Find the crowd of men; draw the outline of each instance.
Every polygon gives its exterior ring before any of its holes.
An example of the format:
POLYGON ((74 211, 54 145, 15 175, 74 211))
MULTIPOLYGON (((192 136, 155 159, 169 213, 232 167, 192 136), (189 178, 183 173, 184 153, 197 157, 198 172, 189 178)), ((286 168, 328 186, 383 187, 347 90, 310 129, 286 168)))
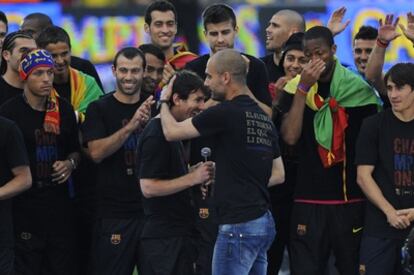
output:
POLYGON ((306 30, 304 18, 295 10, 280 10, 271 17, 266 32, 266 47, 270 54, 260 58, 235 51, 234 44, 239 28, 233 8, 225 4, 212 4, 203 11, 204 34, 211 50, 209 54, 198 56, 174 41, 177 33, 177 13, 172 2, 158 0, 148 5, 145 16, 145 29, 152 43, 122 48, 114 57, 112 69, 116 90, 105 93, 95 67, 87 60, 71 55, 71 42, 66 30, 54 25, 47 15, 38 12, 26 16, 19 31, 8 33, 7 16, 0 12, 1 77, 0 90, 0 274, 102 274, 131 275, 137 268, 139 275, 242 274, 278 274, 285 250, 289 253, 290 273, 302 275, 326 274, 329 259, 333 257, 338 274, 403 274, 401 250, 414 222, 414 63, 397 63, 383 75, 383 67, 387 46, 401 34, 414 44, 414 15, 408 12, 405 26, 390 14, 379 21, 379 29, 363 25, 353 39, 354 66, 343 65, 334 54, 338 51, 333 39, 348 26, 349 21, 344 22, 345 7, 334 11, 327 26, 317 26, 306 30))

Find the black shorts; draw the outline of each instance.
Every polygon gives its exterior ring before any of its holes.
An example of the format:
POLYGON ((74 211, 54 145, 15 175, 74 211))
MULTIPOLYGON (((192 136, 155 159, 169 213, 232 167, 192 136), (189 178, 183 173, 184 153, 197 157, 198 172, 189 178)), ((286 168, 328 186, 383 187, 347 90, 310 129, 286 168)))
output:
POLYGON ((359 251, 364 214, 364 202, 336 205, 327 205, 300 203, 295 202, 293 208, 291 221, 290 238, 290 261, 291 273, 294 275, 317 275, 324 274, 330 254, 332 251, 336 259, 335 265, 340 274, 358 274, 359 266, 359 251))
POLYGON ((0 246, 0 274, 8 275, 15 274, 13 273, 14 259, 14 252, 13 248, 9 247, 4 247, 0 246))
POLYGON ((76 240, 75 235, 55 235, 26 232, 16 231, 15 248, 15 268, 16 274, 48 274, 52 275, 59 274, 66 275, 78 274, 78 267, 76 253, 76 240))
POLYGON ((139 255, 138 250, 143 224, 143 218, 135 218, 133 219, 101 219, 97 221, 95 240, 93 246, 93 267, 94 274, 101 275, 109 274, 110 275, 114 274, 121 275, 131 275, 136 265, 140 272, 139 255))
POLYGON ((197 254, 191 238, 189 237, 169 237, 171 238, 148 239, 141 239, 140 252, 142 262, 141 269, 139 273, 141 275, 190 275, 194 274, 194 263, 197 257, 197 254))
POLYGON ((404 243, 404 240, 393 239, 385 238, 380 238, 369 236, 363 236, 361 241, 360 258, 360 274, 367 275, 385 275, 389 274, 396 275, 402 274, 401 257, 401 249, 404 243))

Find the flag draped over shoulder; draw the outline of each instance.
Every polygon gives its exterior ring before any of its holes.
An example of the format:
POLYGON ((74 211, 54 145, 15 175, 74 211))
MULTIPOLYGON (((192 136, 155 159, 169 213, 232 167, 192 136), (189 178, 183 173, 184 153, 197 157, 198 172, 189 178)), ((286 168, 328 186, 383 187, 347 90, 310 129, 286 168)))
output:
POLYGON ((71 103, 75 111, 77 111, 79 116, 79 122, 83 123, 85 116, 86 109, 90 102, 97 100, 103 93, 101 89, 98 85, 93 77, 86 74, 70 67, 70 77, 71 99, 71 103))
MULTIPOLYGON (((335 67, 330 87, 330 96, 324 99, 317 93, 318 89, 318 84, 316 83, 311 87, 307 95, 306 100, 307 106, 316 112, 314 119, 314 125, 315 137, 318 144, 318 152, 325 168, 345 160, 345 130, 348 125, 348 117, 344 108, 357 107, 373 104, 380 106, 380 101, 371 86, 359 76, 342 66, 335 57, 335 67)), ((295 94, 300 80, 300 74, 286 84, 285 91, 291 94, 295 94)))

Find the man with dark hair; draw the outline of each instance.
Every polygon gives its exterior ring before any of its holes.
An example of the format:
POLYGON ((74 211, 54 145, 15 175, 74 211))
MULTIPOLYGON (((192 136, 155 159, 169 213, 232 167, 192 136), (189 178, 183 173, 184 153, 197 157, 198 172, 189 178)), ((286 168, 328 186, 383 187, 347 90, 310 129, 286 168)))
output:
POLYGON ((171 96, 171 85, 163 92, 161 100, 161 119, 163 132, 167 140, 186 140, 201 136, 208 136, 215 137, 218 141, 214 149, 216 153, 216 182, 214 190, 214 198, 217 209, 219 228, 214 250, 212 269, 213 274, 266 274, 267 264, 266 250, 270 247, 275 235, 274 221, 269 210, 270 202, 267 187, 284 182, 284 170, 277 142, 277 133, 270 119, 250 96, 250 91, 246 84, 247 63, 240 53, 231 49, 223 49, 214 54, 207 63, 205 84, 212 90, 212 98, 222 102, 215 106, 209 108, 193 118, 177 122, 165 103, 169 101, 171 96))
POLYGON ((150 115, 150 107, 152 103, 152 96, 144 101, 140 94, 145 65, 144 54, 137 48, 130 47, 122 49, 116 54, 112 68, 116 81, 116 91, 90 104, 87 110, 85 123, 82 125, 84 142, 88 144, 89 153, 93 161, 98 163, 98 181, 97 185, 98 199, 98 214, 93 251, 94 265, 93 263, 94 274, 110 274, 131 275, 136 264, 141 275, 140 257, 138 253, 139 241, 144 219, 141 203, 141 193, 137 185, 135 169, 136 148, 138 137, 150 115))
POLYGON ((5 16, 4 12, 0 11, 0 50, 1 52, 3 43, 8 31, 8 21, 6 15, 5 16))
MULTIPOLYGON (((144 196, 143 204, 146 220, 141 238, 140 252, 143 262, 142 275, 157 274, 194 274, 193 264, 196 256, 196 252, 192 245, 191 237, 193 224, 193 211, 189 191, 190 187, 205 183, 213 177, 213 162, 199 163, 192 171, 188 173, 186 151, 182 142, 169 142, 165 137, 162 131, 160 117, 158 116, 151 120, 141 136, 138 149, 138 170, 141 189, 144 196)), ((183 70, 176 73, 172 96, 168 101, 174 118, 181 121, 193 116, 203 110, 206 92, 203 82, 196 74, 183 70)))
POLYGON ((16 246, 16 274, 77 274, 76 247, 74 228, 73 203, 69 196, 69 189, 68 184, 71 180, 71 176, 79 160, 79 148, 77 124, 73 109, 67 101, 58 97, 53 89, 53 69, 54 63, 50 53, 44 50, 33 50, 26 55, 20 63, 19 72, 24 84, 24 95, 16 96, 1 106, 0 114, 14 121, 22 132, 26 146, 33 178, 32 189, 13 199, 13 219, 15 228, 16 246))
POLYGON ((160 86, 164 86, 175 73, 175 70, 184 68, 186 63, 196 58, 197 55, 188 51, 185 45, 181 43, 174 44, 174 40, 177 33, 177 13, 173 4, 166 0, 156 0, 149 5, 145 13, 145 32, 150 35, 151 43, 162 50, 166 58, 167 63, 165 64, 163 74, 163 80, 160 86))
MULTIPOLYGON (((45 14, 36 12, 29 14, 24 18, 20 29, 29 33, 36 39, 43 30, 49 27, 53 26, 53 22, 49 16, 45 14)), ((79 70, 93 77, 101 89, 103 90, 103 87, 101 81, 94 65, 88 60, 75 56, 71 56, 71 66, 75 69, 79 70)))
POLYGON ((401 259, 401 250, 404 241, 413 226, 414 216, 414 181, 412 177, 414 152, 411 148, 414 143, 414 81, 413 77, 414 71, 414 63, 400 63, 393 66, 386 74, 384 78, 391 107, 376 115, 366 119, 361 127, 356 149, 356 160, 359 185, 369 200, 367 204, 364 231, 361 244, 360 257, 360 274, 402 274, 401 259))
POLYGON ((36 44, 34 39, 30 35, 26 33, 21 31, 17 31, 8 34, 5 39, 3 45, 1 53, 1 57, 0 72, 2 76, 0 78, 0 106, 5 102, 10 99, 17 95, 21 95, 23 92, 23 83, 19 76, 19 66, 22 55, 26 53, 31 50, 36 48, 36 44))
MULTIPOLYGON (((235 38, 238 32, 238 28, 234 11, 231 7, 225 4, 214 4, 209 6, 204 10, 203 15, 204 33, 210 47, 210 53, 202 56, 186 64, 186 68, 195 72, 204 80, 206 76, 205 71, 207 62, 211 55, 223 49, 230 49, 234 48, 234 44, 235 38)), ((271 114, 271 99, 268 90, 268 82, 266 70, 264 63, 252 56, 245 54, 242 55, 246 57, 246 62, 248 63, 247 76, 247 84, 250 89, 252 96, 266 113, 271 114)))
POLYGON ((0 159, 0 222, 0 274, 12 275, 14 270, 14 241, 12 214, 12 205, 11 198, 30 187, 32 181, 27 154, 23 138, 21 132, 15 123, 0 116, 0 155, 2 156, 0 159))
POLYGON ((305 21, 302 15, 293 10, 285 9, 277 12, 273 15, 266 30, 266 49, 272 53, 261 58, 261 59, 266 65, 270 82, 275 82, 284 75, 283 70, 279 65, 282 53, 282 49, 285 43, 292 34, 298 32, 304 32, 306 28, 305 21))
POLYGON ((318 26, 310 29, 305 33, 303 45, 305 55, 310 60, 300 75, 288 82, 283 92, 279 106, 283 114, 281 129, 282 138, 289 145, 299 144, 299 161, 291 222, 290 257, 292 274, 323 274, 330 254, 332 251, 336 259, 336 266, 341 274, 358 274, 358 254, 363 222, 364 197, 356 182, 356 168, 353 164, 356 138, 363 119, 376 112, 378 100, 368 83, 354 73, 343 67, 335 57, 336 48, 331 31, 327 27, 318 26))
POLYGON ((369 26, 362 26, 357 33, 354 38, 353 43, 353 56, 355 65, 358 71, 361 75, 365 77, 365 69, 367 65, 368 59, 376 43, 377 35, 378 37, 378 32, 376 28, 369 26))
POLYGON ((165 56, 163 52, 159 48, 152 44, 143 44, 138 47, 145 55, 146 65, 144 74, 143 78, 143 82, 141 91, 141 95, 145 98, 151 95, 155 96, 155 92, 161 81, 163 76, 163 71, 165 63, 165 56))
POLYGON ((57 91, 60 97, 64 98, 71 103, 75 110, 77 115, 77 118, 80 123, 84 121, 84 114, 89 103, 99 98, 103 93, 93 77, 71 67, 71 45, 69 36, 65 30, 56 26, 52 26, 42 30, 36 41, 39 48, 45 49, 50 52, 55 62, 54 71, 54 87, 57 91))

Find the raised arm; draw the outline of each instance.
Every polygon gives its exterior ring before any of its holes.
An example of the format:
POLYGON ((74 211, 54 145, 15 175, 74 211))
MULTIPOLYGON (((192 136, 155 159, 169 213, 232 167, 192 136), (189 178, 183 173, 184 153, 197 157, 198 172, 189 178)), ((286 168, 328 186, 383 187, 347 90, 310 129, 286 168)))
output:
POLYGON ((340 7, 333 12, 327 24, 327 26, 331 31, 334 37, 335 36, 339 34, 345 30, 348 25, 349 25, 350 21, 349 18, 347 21, 343 22, 343 18, 344 18, 346 12, 346 8, 344 7, 340 7))
POLYGON ((281 130, 281 135, 284 140, 287 144, 292 145, 296 144, 300 137, 302 132, 303 116, 305 108, 307 92, 316 82, 325 68, 325 63, 320 59, 313 62, 311 61, 304 66, 299 83, 297 90, 293 99, 293 102, 288 112, 284 116, 282 121, 281 130))
POLYGON ((396 31, 396 27, 398 23, 398 17, 393 24, 393 20, 394 16, 390 14, 387 14, 385 20, 379 19, 379 25, 377 42, 372 51, 369 57, 365 72, 365 76, 368 81, 382 94, 386 94, 386 90, 385 85, 383 82, 383 76, 382 72, 384 64, 385 55, 386 49, 390 42, 400 36, 396 31))
POLYGON ((111 155, 121 148, 130 135, 137 129, 142 126, 147 122, 150 117, 151 105, 154 103, 151 95, 137 110, 134 115, 128 123, 122 128, 116 132, 109 136, 104 138, 93 140, 88 142, 89 153, 93 161, 99 164, 102 160, 111 155))

